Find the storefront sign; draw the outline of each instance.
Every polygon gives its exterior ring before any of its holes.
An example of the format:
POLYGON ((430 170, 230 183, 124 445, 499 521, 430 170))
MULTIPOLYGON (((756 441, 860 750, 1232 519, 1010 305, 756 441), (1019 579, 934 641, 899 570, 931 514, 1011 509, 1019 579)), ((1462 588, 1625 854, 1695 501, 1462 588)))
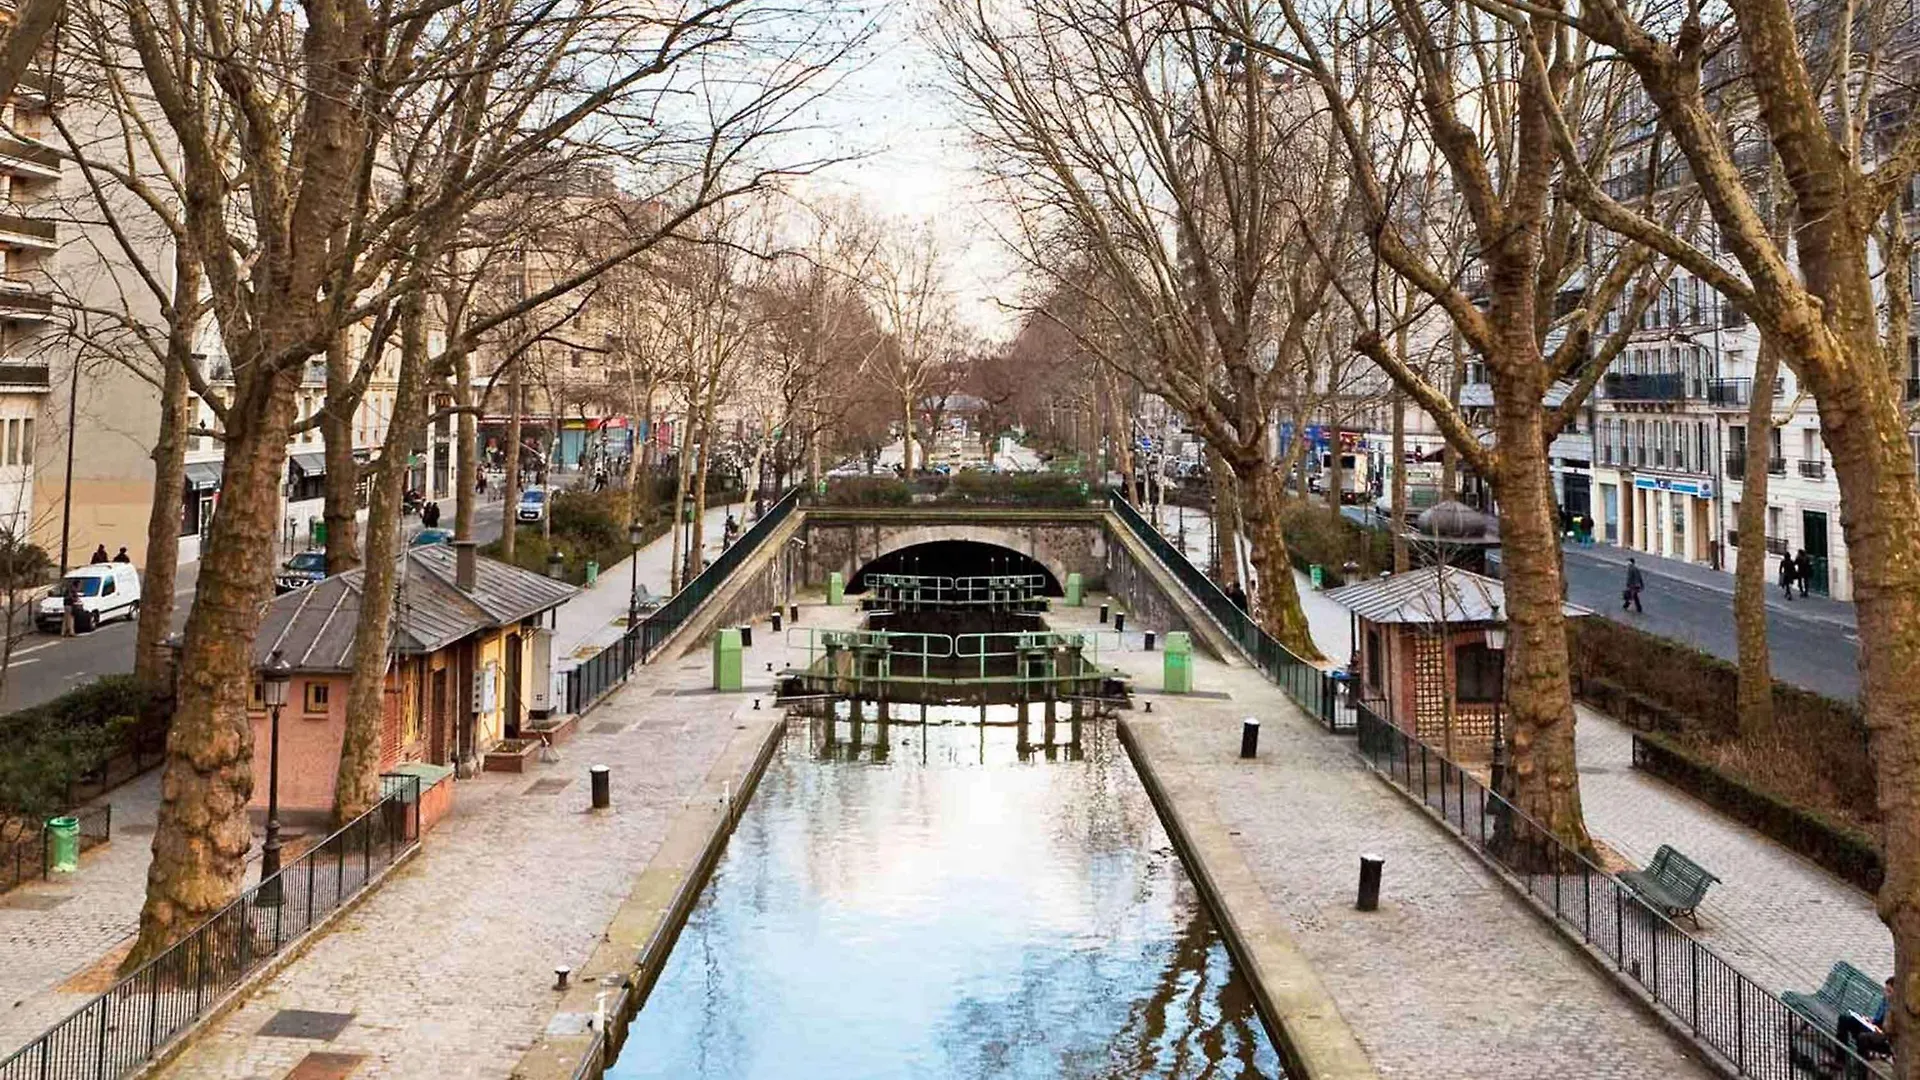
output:
POLYGON ((1637 489, 1670 491, 1706 499, 1714 498, 1713 485, 1711 481, 1661 477, 1635 476, 1634 485, 1637 489))

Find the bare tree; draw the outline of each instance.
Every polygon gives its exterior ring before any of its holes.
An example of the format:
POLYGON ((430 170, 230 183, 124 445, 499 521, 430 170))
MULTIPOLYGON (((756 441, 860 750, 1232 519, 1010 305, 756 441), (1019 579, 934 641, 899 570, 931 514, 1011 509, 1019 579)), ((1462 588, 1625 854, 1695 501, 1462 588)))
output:
MULTIPOLYGON (((871 303, 888 338, 869 360, 869 369, 895 395, 902 424, 903 474, 910 481, 915 473, 915 417, 922 392, 944 358, 948 339, 955 331, 952 303, 944 277, 943 254, 931 227, 921 224, 890 229, 883 237, 871 261, 867 285, 871 303)), ((923 441, 919 466, 926 466, 930 446, 923 441)))

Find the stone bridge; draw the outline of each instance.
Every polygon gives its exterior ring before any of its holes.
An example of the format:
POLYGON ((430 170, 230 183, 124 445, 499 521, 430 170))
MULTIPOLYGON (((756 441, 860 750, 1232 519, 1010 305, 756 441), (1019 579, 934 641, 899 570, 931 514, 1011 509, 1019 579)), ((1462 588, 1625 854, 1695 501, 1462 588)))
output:
POLYGON ((840 571, 851 586, 862 569, 895 570, 953 577, 992 573, 996 568, 984 560, 1004 558, 998 569, 1018 571, 1024 556, 1050 577, 1049 592, 1058 596, 1068 574, 1078 573, 1090 591, 1101 588, 1107 576, 1109 539, 1105 511, 1098 509, 1020 509, 930 506, 906 508, 807 507, 800 535, 807 545, 801 559, 804 581, 823 582, 830 572, 840 571))

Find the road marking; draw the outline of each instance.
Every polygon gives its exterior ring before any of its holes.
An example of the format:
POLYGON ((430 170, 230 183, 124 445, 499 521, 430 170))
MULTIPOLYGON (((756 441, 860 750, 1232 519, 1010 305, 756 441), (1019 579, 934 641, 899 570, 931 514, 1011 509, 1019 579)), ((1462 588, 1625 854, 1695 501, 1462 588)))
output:
POLYGON ((7 665, 8 668, 20 666, 24 666, 39 662, 42 658, 36 657, 23 659, 13 659, 7 665))
POLYGON ((61 644, 58 640, 54 640, 24 648, 15 649, 12 654, 13 657, 17 658, 61 644))

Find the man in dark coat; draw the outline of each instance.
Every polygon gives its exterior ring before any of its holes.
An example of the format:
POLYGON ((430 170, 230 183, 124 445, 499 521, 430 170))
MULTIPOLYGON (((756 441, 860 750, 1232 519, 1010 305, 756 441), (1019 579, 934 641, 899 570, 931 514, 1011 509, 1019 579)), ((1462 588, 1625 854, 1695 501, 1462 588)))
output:
POLYGON ((1640 597, 1645 586, 1644 577, 1635 560, 1629 557, 1625 586, 1623 592, 1623 611, 1628 610, 1644 613, 1640 597))

